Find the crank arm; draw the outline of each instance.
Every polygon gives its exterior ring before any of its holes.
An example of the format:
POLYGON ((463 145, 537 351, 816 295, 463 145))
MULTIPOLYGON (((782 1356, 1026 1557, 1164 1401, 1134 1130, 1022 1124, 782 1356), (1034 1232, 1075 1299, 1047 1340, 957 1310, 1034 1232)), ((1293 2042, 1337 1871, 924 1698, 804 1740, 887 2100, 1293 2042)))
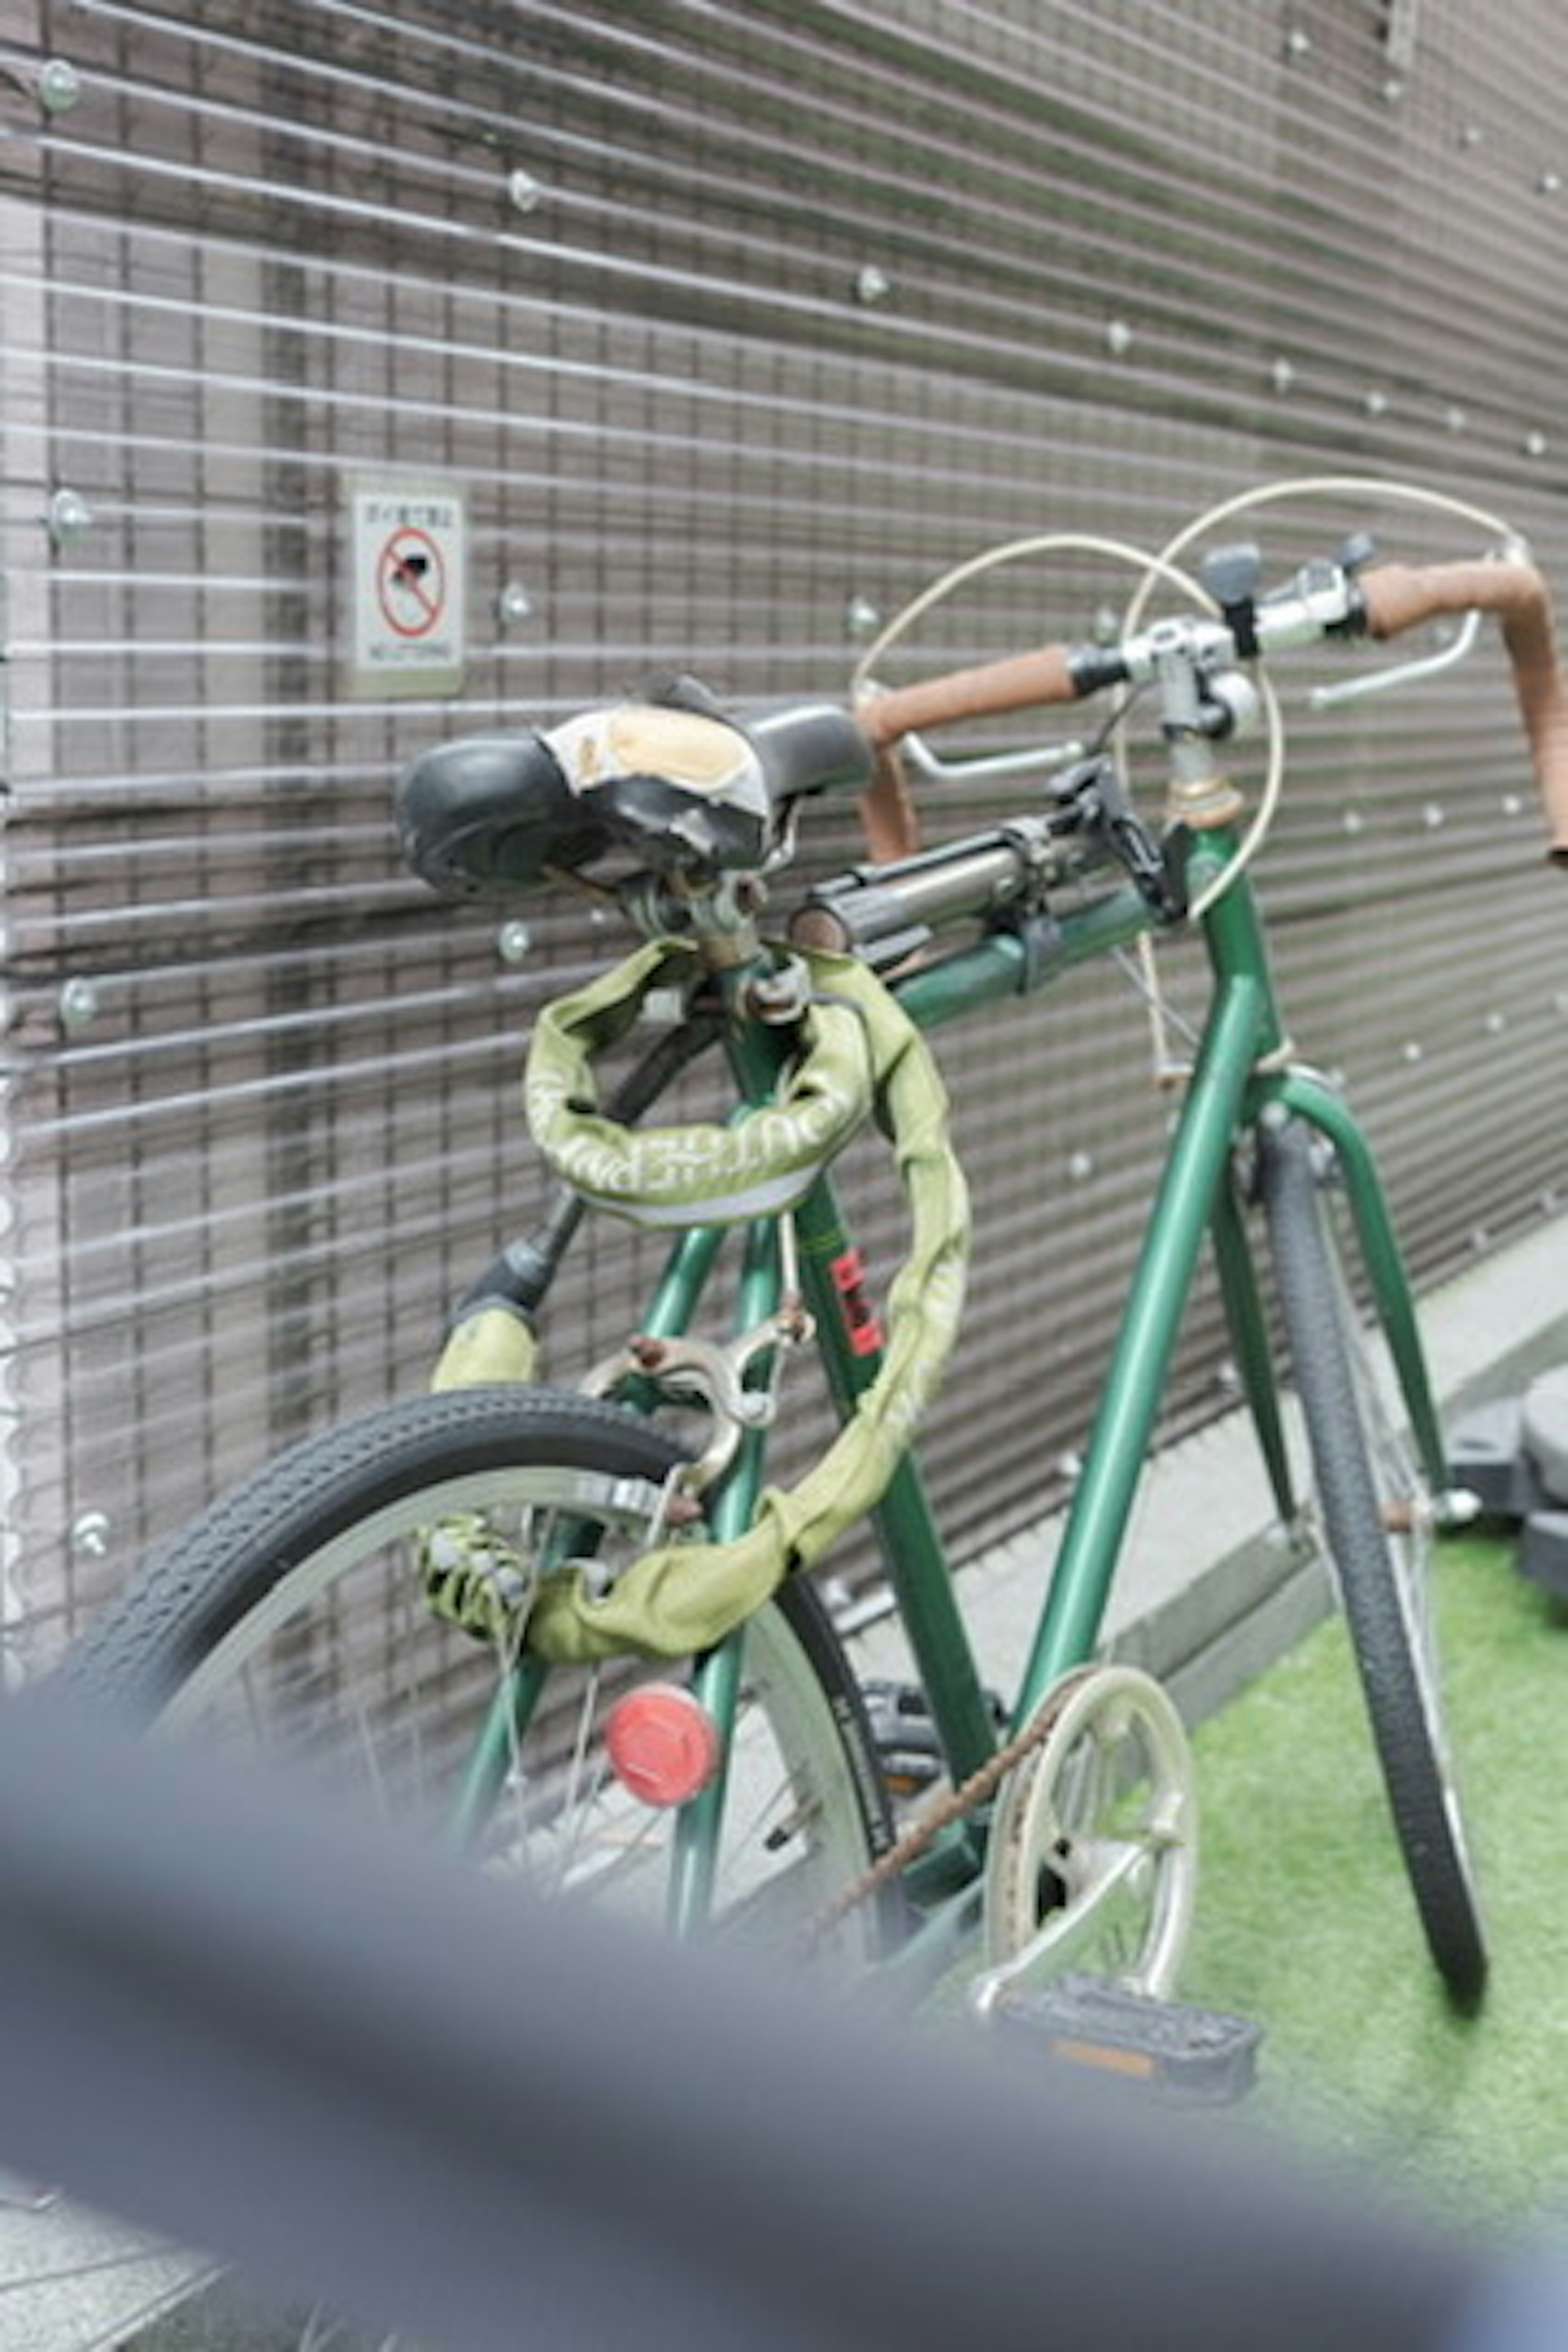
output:
POLYGON ((987 2018, 1005 1993, 1037 1983, 1042 1989, 1071 1965, 1075 1952, 1101 1926, 1101 1915, 1125 1894, 1134 1892, 1140 1873, 1147 1867, 1148 1849, 1142 1844, 1121 1844, 1112 1849, 1112 1857, 1073 1890, 1065 1905, 1045 1921, 1033 1937, 1007 1958, 983 1972, 969 1985, 969 2005, 982 2020, 987 2018))

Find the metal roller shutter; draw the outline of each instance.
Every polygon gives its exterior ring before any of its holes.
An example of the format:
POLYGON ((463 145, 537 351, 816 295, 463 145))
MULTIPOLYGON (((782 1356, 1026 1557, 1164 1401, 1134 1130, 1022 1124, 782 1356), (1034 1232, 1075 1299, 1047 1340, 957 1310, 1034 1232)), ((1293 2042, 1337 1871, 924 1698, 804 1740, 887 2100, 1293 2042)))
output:
MULTIPOLYGON (((1265 478, 1318 469, 1413 476, 1502 509, 1568 581, 1561 412, 1568 50, 1556 0, 1485 13, 1457 0, 1213 0, 1201 11, 1127 0, 786 0, 347 5, 347 0, 14 0, 0 25, 0 584, 5 599, 7 1506, 4 1622, 31 1656, 205 1496, 299 1428, 421 1381, 450 1297, 530 1210, 535 1178, 515 1105, 520 1039, 534 1006, 613 946, 574 907, 531 902, 519 929, 437 907, 396 867, 388 782, 401 759, 443 732, 562 711, 675 665, 734 695, 837 686, 863 630, 942 566, 1021 529, 1102 530, 1156 545, 1195 509, 1265 478), (363 478, 417 478, 464 502, 468 604, 461 696, 350 692, 357 595, 346 505, 363 478)), ((1417 695, 1292 719, 1293 788, 1265 875, 1296 1034, 1318 1060, 1351 1068, 1426 1275, 1555 1206, 1563 1175, 1562 883, 1539 866, 1521 751, 1495 651, 1417 695)), ((1101 971, 954 1040, 947 1055, 980 1216, 973 1318, 932 1433, 931 1480, 958 1549, 1031 1515, 1080 1432, 1161 1135, 1134 998, 1101 971)), ((1088 562, 1009 573, 927 639, 931 660, 1084 629, 1128 582, 1088 562)), ((563 1372, 621 1335, 637 1248, 608 1229, 586 1236, 554 1316, 563 1372)), ((1457 534, 1370 498, 1268 525, 1282 564, 1363 523, 1414 557, 1454 551, 1457 534)), ((1200 1414, 1226 1395, 1216 1318, 1205 1301, 1188 1336, 1175 1412, 1200 1414)), ((873 1168, 868 1253, 884 1281, 899 1245, 886 1181, 873 1168)), ((816 828, 819 863, 851 852, 841 819, 816 828)))

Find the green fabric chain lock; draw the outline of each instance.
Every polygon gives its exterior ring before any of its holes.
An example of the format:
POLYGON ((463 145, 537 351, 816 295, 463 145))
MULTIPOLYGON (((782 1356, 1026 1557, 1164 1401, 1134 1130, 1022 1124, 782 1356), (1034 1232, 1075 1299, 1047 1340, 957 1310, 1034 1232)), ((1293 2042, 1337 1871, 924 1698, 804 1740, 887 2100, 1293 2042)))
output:
POLYGON ((599 1114, 594 1060, 627 1033, 650 992, 684 983, 700 969, 695 950, 681 942, 658 941, 638 952, 584 989, 543 1007, 531 1037, 524 1082, 524 1108, 532 1138, 554 1171, 589 1202, 642 1224, 668 1227, 735 1222, 776 1213, 802 1198, 813 1179, 864 1121, 875 1082, 864 1025, 852 1004, 814 998, 802 1017, 800 1057, 773 1102, 752 1109, 733 1122, 632 1129, 599 1114))
MULTIPOLYGON (((946 1092, 923 1038, 879 982, 855 959, 806 950, 813 998, 802 1023, 802 1056, 782 1083, 778 1100, 733 1125, 628 1131, 598 1113, 591 1061, 628 1029, 649 990, 692 968, 690 950, 658 942, 542 1014, 531 1051, 525 1095, 531 1126, 552 1165, 595 1201, 640 1222, 700 1223, 742 1220, 800 1199, 826 1161, 874 1112, 889 1136, 910 1217, 910 1250, 888 1295, 888 1341, 879 1370, 819 1463, 791 1488, 765 1490, 751 1529, 731 1542, 677 1539, 650 1549, 598 1594, 579 1568, 546 1572, 526 1621, 525 1646, 554 1663, 585 1662, 623 1654, 674 1658, 712 1647, 764 1603, 789 1572, 810 1566, 879 1499, 936 1388, 957 1334, 969 1241, 968 1190, 949 1138, 946 1092)), ((438 1611, 491 1639, 503 1609, 491 1576, 468 1577, 458 1568, 430 1591, 438 1611)))

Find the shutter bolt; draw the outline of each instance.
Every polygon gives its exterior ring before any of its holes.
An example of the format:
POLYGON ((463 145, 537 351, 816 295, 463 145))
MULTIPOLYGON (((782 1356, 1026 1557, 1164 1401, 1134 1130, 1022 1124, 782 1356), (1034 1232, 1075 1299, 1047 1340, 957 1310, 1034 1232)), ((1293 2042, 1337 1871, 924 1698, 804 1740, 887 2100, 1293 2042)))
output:
POLYGON ((533 611, 532 601, 526 587, 520 582, 513 581, 504 584, 496 594, 495 606, 498 620, 504 625, 516 625, 530 618, 533 611))
POLYGON ((525 961, 531 947, 531 936, 529 925, 524 920, 514 919, 501 924, 497 934, 497 951, 502 961, 516 967, 525 961))
POLYGON ((100 1010, 99 993, 94 982, 78 977, 64 983, 58 993, 58 1009, 61 1026, 68 1032, 85 1027, 96 1018, 100 1010))
POLYGON ((50 499, 45 519, 49 537, 56 549, 61 548, 82 537, 93 525, 95 516, 86 501, 78 492, 63 488, 57 490, 50 499))
POLYGON ((37 96, 45 114, 57 115, 69 111, 79 101, 81 92, 80 79, 75 68, 65 59, 52 58, 43 64, 37 79, 37 96))
POLYGON ((873 305, 885 299, 891 290, 891 280, 882 269, 874 264, 868 264, 860 269, 855 281, 855 298, 864 305, 873 305))
POLYGON ((107 1514, 100 1510, 92 1509, 81 1512, 73 1523, 70 1531, 70 1549, 80 1558, 97 1559, 104 1558, 109 1553, 111 1533, 111 1523, 107 1514))
POLYGON ((542 184, 526 170, 519 168, 510 174, 507 184, 508 197, 514 209, 526 213, 536 209, 542 200, 544 192, 542 184))

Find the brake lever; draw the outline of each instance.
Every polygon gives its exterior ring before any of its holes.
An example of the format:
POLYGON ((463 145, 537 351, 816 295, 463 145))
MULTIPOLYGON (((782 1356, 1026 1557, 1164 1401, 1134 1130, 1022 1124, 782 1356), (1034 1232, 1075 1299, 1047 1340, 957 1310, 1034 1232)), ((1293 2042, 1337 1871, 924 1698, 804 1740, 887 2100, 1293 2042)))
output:
POLYGON ((1309 706, 1315 709, 1324 709, 1434 677, 1463 660, 1474 646, 1482 615, 1474 608, 1466 614, 1458 633, 1451 644, 1428 656, 1394 665, 1369 675, 1314 686, 1308 694, 1309 706))
POLYGON ((1011 752, 984 753, 960 759, 940 756, 921 735, 912 730, 902 737, 899 750, 917 773, 931 783, 966 784, 1008 779, 1083 760, 1086 747, 1081 739, 1011 752))

